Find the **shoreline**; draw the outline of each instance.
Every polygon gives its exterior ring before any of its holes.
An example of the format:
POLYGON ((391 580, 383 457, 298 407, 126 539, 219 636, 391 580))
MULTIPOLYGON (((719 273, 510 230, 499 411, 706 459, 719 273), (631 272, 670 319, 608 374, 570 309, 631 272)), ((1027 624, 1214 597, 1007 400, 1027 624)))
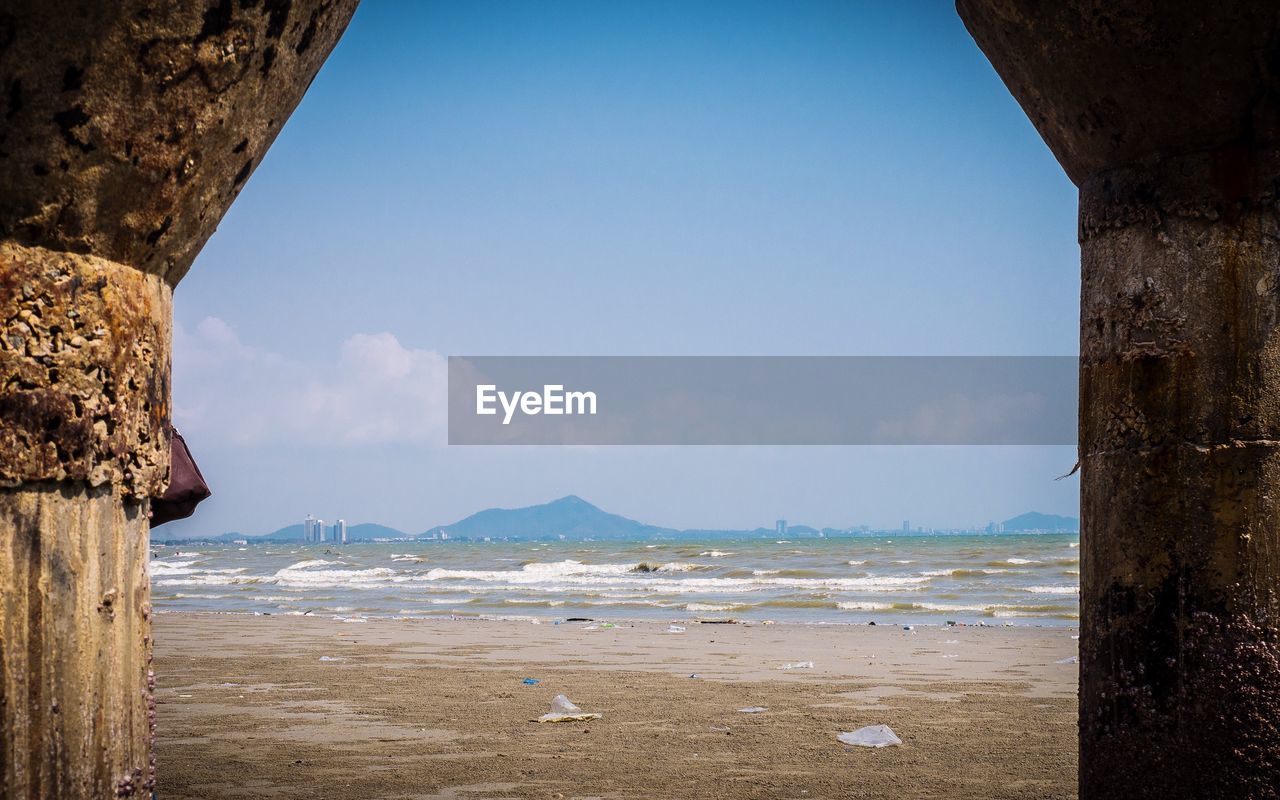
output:
POLYGON ((611 615, 601 615, 597 617, 568 617, 564 615, 455 613, 423 614, 387 614, 321 609, 315 612, 196 609, 159 609, 154 610, 156 615, 303 618, 357 623, 361 620, 397 622, 468 622, 505 622, 535 624, 576 624, 580 622, 611 623, 619 625, 727 625, 758 626, 845 627, 977 628, 982 629, 1023 628, 1079 632, 1079 619, 1011 618, 992 617, 1001 622, 935 621, 917 621, 905 616, 887 617, 882 621, 843 621, 784 619, 757 619, 749 617, 730 617, 724 618, 676 616, 631 617, 611 615))
POLYGON ((1057 662, 1075 655, 1077 643, 1067 628, 1023 626, 929 626, 772 624, 686 624, 683 632, 668 632, 669 622, 531 624, 503 619, 373 619, 357 625, 326 618, 166 612, 155 621, 160 796, 171 798, 275 797, 390 798, 812 798, 828 797, 1069 798, 1075 796, 1076 666, 1057 662), (904 744, 874 751, 840 744, 837 734, 875 724, 889 724, 904 744), (533 722, 561 692, 600 720, 542 726, 533 722), (755 715, 737 710, 755 705, 769 710, 755 715))

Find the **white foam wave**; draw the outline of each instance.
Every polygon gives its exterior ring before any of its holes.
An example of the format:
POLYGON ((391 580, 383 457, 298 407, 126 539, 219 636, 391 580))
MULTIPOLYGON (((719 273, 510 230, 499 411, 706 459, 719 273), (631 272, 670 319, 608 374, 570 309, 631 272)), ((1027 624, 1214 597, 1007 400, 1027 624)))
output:
POLYGON ((941 612, 984 612, 988 610, 988 607, 980 605, 936 603, 921 602, 911 604, 913 609, 941 612))
POLYGON ((707 569, 705 565, 687 562, 672 562, 663 564, 658 567, 657 571, 662 572, 683 572, 707 569))
POLYGON ((1029 587, 1018 587, 1023 591, 1037 594, 1060 595, 1071 595, 1078 594, 1079 590, 1078 586, 1031 586, 1029 587))
POLYGON ((715 604, 689 603, 685 605, 685 610, 692 612, 719 612, 730 611, 741 606, 738 604, 715 604))
POLYGON ((194 560, 180 561, 172 561, 152 560, 149 565, 152 576, 181 575, 191 574, 197 571, 191 567, 198 562, 194 560))
POLYGON ((572 592, 587 588, 637 589, 649 592, 680 594, 686 593, 749 592, 776 589, 876 592, 901 591, 919 587, 931 579, 926 576, 871 576, 856 578, 796 578, 757 576, 752 578, 707 577, 665 578, 659 573, 636 573, 632 564, 583 564, 575 560, 551 563, 530 563, 518 570, 474 570, 437 568, 409 579, 439 584, 458 582, 490 584, 487 590, 555 592, 572 592))

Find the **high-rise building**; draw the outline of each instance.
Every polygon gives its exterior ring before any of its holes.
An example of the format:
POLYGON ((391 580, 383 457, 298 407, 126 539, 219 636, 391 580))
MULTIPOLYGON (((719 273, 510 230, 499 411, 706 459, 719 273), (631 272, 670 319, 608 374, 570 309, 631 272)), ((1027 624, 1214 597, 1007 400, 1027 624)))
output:
POLYGON ((776 521, 775 526, 775 531, 777 535, 786 535, 787 531, 787 522, 784 518, 776 521))
POLYGON ((314 542, 321 543, 325 541, 325 537, 324 520, 317 518, 314 522, 315 537, 314 542))
POLYGON ((348 535, 347 524, 344 519, 337 519, 333 527, 333 535, 336 542, 344 545, 348 543, 348 535))
POLYGON ((309 543, 315 541, 315 520, 309 513, 304 521, 304 542, 309 543))
POLYGON ((902 531, 905 533, 909 533, 911 529, 909 520, 904 520, 902 524, 902 531))

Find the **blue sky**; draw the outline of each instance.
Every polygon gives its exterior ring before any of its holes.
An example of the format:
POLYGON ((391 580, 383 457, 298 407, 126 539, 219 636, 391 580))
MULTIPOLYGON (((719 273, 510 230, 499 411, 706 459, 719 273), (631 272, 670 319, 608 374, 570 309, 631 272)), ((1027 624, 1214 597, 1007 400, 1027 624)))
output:
POLYGON ((330 60, 175 295, 174 413, 216 492, 195 519, 170 526, 172 534, 268 531, 312 513, 421 530, 488 506, 528 504, 573 492, 618 513, 673 527, 750 527, 780 517, 822 525, 969 524, 1029 510, 1075 513, 1077 482, 1052 480, 1074 463, 1074 448, 449 448, 442 443, 444 355, 583 355, 1075 354, 1079 286, 1074 190, 947 3, 704 2, 572 3, 411 3, 365 0, 330 60))

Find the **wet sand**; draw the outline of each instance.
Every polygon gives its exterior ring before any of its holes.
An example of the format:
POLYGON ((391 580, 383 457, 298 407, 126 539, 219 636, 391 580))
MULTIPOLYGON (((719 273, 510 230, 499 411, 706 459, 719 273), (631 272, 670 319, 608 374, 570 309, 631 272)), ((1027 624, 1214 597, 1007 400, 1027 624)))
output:
POLYGON ((308 617, 160 614, 155 620, 160 798, 369 798, 477 800, 484 798, 907 798, 1075 798, 1077 666, 1055 662, 1076 654, 1075 628, 843 626, 683 624, 685 633, 667 633, 667 623, 618 623, 618 627, 480 620, 372 620, 361 624, 308 617), (837 733, 887 723, 904 744, 876 750, 839 744, 837 733), (533 723, 559 692, 602 719, 580 723, 533 723), (758 715, 736 711, 752 705, 769 708, 758 715), (814 668, 778 668, 810 660, 814 668))

